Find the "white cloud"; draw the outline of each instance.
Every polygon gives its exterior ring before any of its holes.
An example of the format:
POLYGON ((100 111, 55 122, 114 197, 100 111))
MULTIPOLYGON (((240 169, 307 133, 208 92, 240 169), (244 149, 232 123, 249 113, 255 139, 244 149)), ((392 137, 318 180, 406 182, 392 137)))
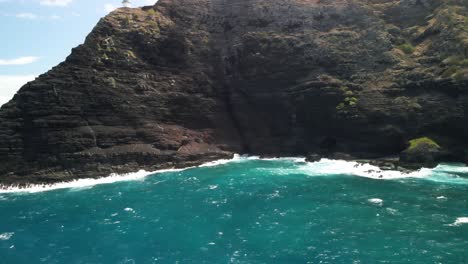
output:
POLYGON ((41 5, 52 6, 67 6, 74 0, 41 0, 40 3, 41 5))
POLYGON ((32 56, 28 56, 26 57, 21 57, 13 59, 0 59, 0 66, 18 65, 22 65, 29 64, 36 62, 38 59, 39 61, 39 57, 32 56))
POLYGON ((20 13, 13 15, 7 14, 3 14, 3 16, 7 16, 9 17, 13 16, 20 19, 34 20, 39 19, 44 20, 42 19, 47 19, 54 20, 61 19, 62 17, 57 15, 41 16, 35 15, 37 14, 30 13, 24 12, 26 13, 20 13))
POLYGON ((104 10, 107 12, 111 12, 116 9, 118 8, 118 6, 111 4, 105 4, 104 6, 104 10))
POLYGON ((0 75, 0 106, 6 103, 10 100, 11 100, 15 93, 26 83, 35 79, 36 75, 30 74, 32 75, 0 75))
POLYGON ((141 1, 137 1, 142 3, 141 4, 139 3, 137 4, 141 5, 145 5, 145 6, 149 5, 153 5, 158 1, 156 0, 143 0, 141 1))
POLYGON ((0 94, 0 106, 1 106, 6 103, 10 101, 12 98, 12 96, 1 96, 0 94))
POLYGON ((38 17, 38 16, 32 13, 19 13, 15 15, 17 18, 26 19, 37 19, 38 17))

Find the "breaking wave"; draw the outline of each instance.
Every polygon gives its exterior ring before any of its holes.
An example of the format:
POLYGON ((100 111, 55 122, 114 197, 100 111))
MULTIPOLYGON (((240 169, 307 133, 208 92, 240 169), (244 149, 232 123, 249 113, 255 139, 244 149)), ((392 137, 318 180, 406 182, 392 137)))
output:
POLYGON ((8 233, 4 233, 0 234, 0 240, 9 240, 14 234, 14 232, 6 232, 8 233))
POLYGON ((468 217, 460 217, 456 219, 454 223, 447 225, 450 226, 459 226, 461 225, 468 224, 468 217))
MULTIPOLYGON (((273 162, 286 162, 284 168, 266 168, 260 167, 257 169, 276 175, 301 174, 309 176, 327 176, 332 175, 355 176, 363 177, 378 180, 392 180, 410 178, 423 179, 441 183, 458 184, 468 184, 468 177, 468 168, 463 165, 453 164, 455 165, 442 164, 433 169, 424 168, 419 170, 408 173, 395 170, 382 170, 376 166, 369 164, 351 161, 324 159, 317 162, 306 162, 305 158, 301 157, 269 158, 261 158, 257 156, 241 156, 236 154, 232 159, 225 159, 209 162, 198 166, 199 168, 220 166, 235 162, 244 162, 257 160, 273 162)), ((167 169, 150 172, 143 170, 134 173, 122 174, 111 174, 111 176, 94 179, 78 179, 73 181, 57 183, 49 185, 31 185, 28 187, 5 187, 0 190, 0 194, 9 193, 34 193, 64 189, 77 189, 90 188, 97 185, 109 184, 117 182, 142 180, 151 175, 170 172, 177 172, 195 168, 197 167, 190 167, 181 169, 167 169)))

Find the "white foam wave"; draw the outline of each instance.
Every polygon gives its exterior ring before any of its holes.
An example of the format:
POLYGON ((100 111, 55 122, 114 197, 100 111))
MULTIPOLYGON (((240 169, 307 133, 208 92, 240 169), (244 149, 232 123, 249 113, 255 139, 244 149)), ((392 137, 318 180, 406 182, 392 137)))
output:
POLYGON ((436 172, 442 172, 454 174, 461 174, 468 173, 468 167, 463 164, 441 164, 434 168, 435 173, 436 172))
MULTIPOLYGON (((91 188, 97 185, 116 183, 116 182, 131 181, 142 180, 150 175, 171 172, 178 172, 194 168, 196 167, 186 167, 188 168, 174 169, 164 169, 151 172, 143 170, 134 173, 120 174, 112 174, 109 176, 95 179, 89 178, 76 180, 68 182, 62 182, 48 185, 44 184, 36 185, 31 185, 25 188, 23 187, 12 187, 0 188, 0 194, 13 193, 34 193, 58 190, 61 189, 84 189, 91 188)), ((233 159, 229 159, 208 162, 197 167, 209 167, 221 165, 231 162, 250 159, 252 158, 242 156, 235 154, 233 159)))
POLYGON ((306 162, 306 158, 304 157, 283 157, 279 158, 256 158, 258 159, 268 161, 287 161, 299 163, 303 163, 306 162))
POLYGON ((400 171, 392 170, 381 170, 379 167, 368 164, 360 163, 351 161, 323 159, 318 162, 311 163, 307 163, 303 169, 313 172, 316 175, 333 175, 342 174, 351 175, 375 179, 380 179, 385 180, 407 178, 419 178, 426 177, 432 174, 430 169, 423 169, 409 173, 404 173, 400 171))
POLYGON ((292 157, 270 158, 262 158, 259 156, 252 156, 235 154, 233 158, 231 159, 224 159, 208 162, 203 164, 197 167, 211 167, 218 166, 234 162, 239 162, 255 160, 274 161, 282 161, 301 162, 305 162, 305 158, 301 157, 292 157))
POLYGON ((370 201, 368 202, 378 205, 382 206, 381 205, 383 204, 383 200, 379 198, 372 198, 367 200, 370 201))
MULTIPOLYGON (((117 182, 141 180, 153 173, 142 170, 134 173, 122 174, 111 174, 110 176, 96 179, 80 179, 68 182, 64 182, 48 185, 32 185, 28 187, 24 188, 20 187, 9 187, 2 189, 0 189, 0 193, 34 193, 50 191, 61 189, 86 189, 92 187, 96 185, 108 184, 117 182)), ((164 170, 165 172, 170 170, 164 170)))
POLYGON ((210 167, 222 165, 232 162, 241 160, 246 157, 244 157, 237 154, 236 153, 232 159, 222 159, 205 163, 197 167, 210 167))
POLYGON ((9 233, 4 233, 0 234, 0 240, 8 240, 15 234, 12 232, 7 232, 9 233))
MULTIPOLYGON (((438 182, 461 184, 468 184, 468 178, 463 178, 456 174, 468 173, 468 167, 450 165, 446 164, 440 165, 433 169, 426 168, 408 173, 394 170, 382 170, 376 166, 368 164, 351 161, 323 159, 317 162, 306 162, 304 157, 267 158, 261 158, 257 156, 242 156, 237 154, 231 159, 224 159, 205 163, 197 167, 209 167, 218 166, 234 162, 242 162, 252 160, 277 161, 292 162, 295 166, 284 168, 270 168, 272 169, 258 168, 261 170, 266 170, 274 175, 303 174, 311 176, 344 175, 350 175, 382 180, 390 180, 408 178, 422 178, 438 182)), ((96 179, 81 179, 48 185, 32 185, 26 188, 20 187, 7 187, 0 190, 0 194, 11 193, 33 193, 57 190, 60 189, 82 189, 91 188, 96 185, 109 184, 117 182, 141 180, 152 174, 157 174, 169 172, 179 172, 196 167, 188 167, 181 169, 167 169, 150 172, 143 170, 134 173, 122 174, 111 174, 110 176, 96 179)))
POLYGON ((305 162, 305 159, 299 158, 293 159, 283 159, 286 161, 292 161, 297 162, 296 167, 280 169, 275 168, 271 169, 266 169, 271 173, 279 175, 295 174, 300 173, 311 176, 347 175, 350 175, 382 180, 390 180, 406 178, 421 178, 430 176, 432 173, 432 169, 423 169, 409 173, 393 170, 382 170, 378 167, 370 164, 360 163, 353 161, 322 159, 316 162, 305 162))
POLYGON ((464 224, 468 224, 468 217, 461 217, 457 218, 455 222, 452 224, 447 225, 449 226, 459 226, 464 224))
MULTIPOLYGON (((463 173, 468 173, 468 167, 460 164, 442 164, 433 169, 424 168, 414 171, 408 173, 396 170, 382 170, 378 167, 367 163, 360 163, 353 161, 322 159, 316 162, 306 162, 301 158, 288 158, 284 159, 280 158, 272 160, 293 161, 297 163, 295 167, 275 168, 260 168, 258 169, 276 175, 304 174, 310 176, 348 175, 356 176, 379 180, 395 180, 409 178, 417 178, 440 183, 455 184, 464 184, 468 185, 468 177, 462 177, 463 173)), ((265 161, 270 159, 261 159, 265 161)))

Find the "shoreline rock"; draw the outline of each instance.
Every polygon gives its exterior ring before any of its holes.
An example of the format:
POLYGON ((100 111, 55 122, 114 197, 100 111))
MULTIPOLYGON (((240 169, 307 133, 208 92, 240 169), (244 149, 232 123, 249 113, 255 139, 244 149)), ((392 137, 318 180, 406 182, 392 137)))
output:
MULTIPOLYGON (((111 166, 101 165, 100 170, 80 171, 75 175, 73 171, 49 171, 48 177, 34 175, 28 176, 23 176, 20 178, 11 178, 11 181, 0 181, 0 190, 8 189, 13 187, 22 189, 39 185, 49 186, 59 183, 66 183, 81 179, 95 179, 106 178, 113 174, 125 174, 134 173, 143 170, 150 172, 171 169, 185 169, 199 166, 210 162, 234 158, 235 154, 230 152, 220 152, 216 153, 206 154, 203 157, 197 158, 195 156, 177 161, 157 164, 143 164, 131 163, 123 165, 111 166)), ((402 162, 398 155, 384 157, 371 159, 360 159, 352 155, 344 153, 332 153, 330 154, 310 154, 305 156, 305 162, 318 162, 324 158, 335 160, 343 160, 353 162, 360 164, 369 164, 377 167, 382 171, 399 171, 406 174, 416 171, 422 168, 433 168, 441 163, 431 163, 432 166, 427 166, 427 163, 414 163, 402 162)), ((259 155, 262 158, 302 157, 293 155, 259 155)), ((43 172, 37 172, 42 174, 43 172)))

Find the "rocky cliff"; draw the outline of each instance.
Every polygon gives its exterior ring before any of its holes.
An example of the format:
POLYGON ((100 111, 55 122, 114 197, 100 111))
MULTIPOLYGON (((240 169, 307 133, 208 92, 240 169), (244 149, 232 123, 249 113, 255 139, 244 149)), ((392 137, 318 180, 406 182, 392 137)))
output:
POLYGON ((209 160, 229 157, 234 153, 269 155, 294 155, 346 153, 358 158, 373 158, 410 152, 408 141, 424 137, 443 151, 445 159, 465 161, 468 142, 468 0, 161 0, 154 6, 134 9, 120 8, 102 19, 86 39, 84 44, 74 49, 64 62, 26 85, 0 110, 0 182, 7 184, 60 181, 83 177, 102 177, 110 173, 193 165, 209 160))

